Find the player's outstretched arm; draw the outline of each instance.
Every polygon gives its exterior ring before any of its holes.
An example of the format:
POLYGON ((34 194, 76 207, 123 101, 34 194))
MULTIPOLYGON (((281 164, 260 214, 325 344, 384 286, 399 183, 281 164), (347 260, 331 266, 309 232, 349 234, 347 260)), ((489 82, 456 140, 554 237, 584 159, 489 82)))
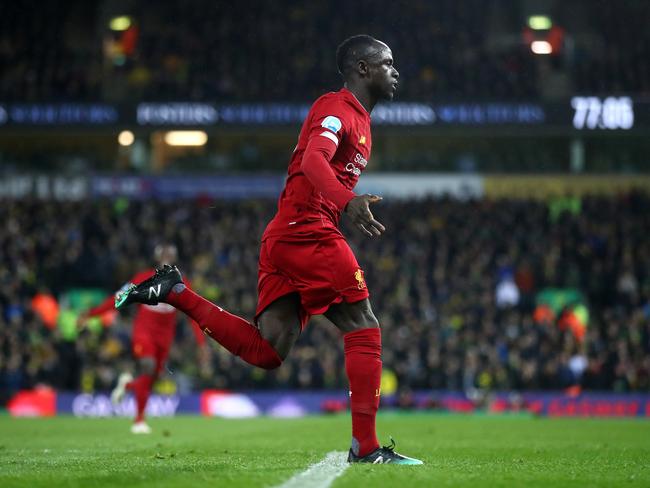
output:
POLYGON ((345 208, 346 214, 351 218, 353 223, 368 237, 380 236, 385 231, 385 227, 381 223, 374 219, 369 207, 370 203, 375 203, 381 201, 382 197, 375 195, 366 194, 353 197, 345 208))
POLYGON ((77 327, 82 330, 87 324, 88 319, 99 316, 109 311, 113 311, 115 308, 115 297, 120 293, 130 286, 132 282, 138 283, 143 280, 139 276, 141 275, 136 275, 131 281, 126 283, 114 294, 109 296, 100 304, 80 313, 77 319, 77 327))

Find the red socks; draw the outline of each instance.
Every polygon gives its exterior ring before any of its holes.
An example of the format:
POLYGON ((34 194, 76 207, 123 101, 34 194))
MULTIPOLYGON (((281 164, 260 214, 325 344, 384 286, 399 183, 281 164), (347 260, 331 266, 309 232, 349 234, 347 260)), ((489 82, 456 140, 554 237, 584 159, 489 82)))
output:
MULTIPOLYGON (((379 447, 375 430, 375 421, 379 403, 382 362, 381 361, 381 332, 379 328, 365 328, 344 335, 345 366, 350 386, 350 398, 352 418, 352 450, 359 456, 365 456, 379 447)), ((272 369, 281 365, 282 360, 274 349, 261 335, 258 329, 249 322, 222 309, 185 287, 181 292, 171 291, 164 301, 185 313, 200 325, 202 330, 228 350, 253 365, 266 369, 272 369)))
POLYGON ((135 422, 140 422, 144 420, 144 415, 146 406, 154 381, 154 377, 150 375, 140 375, 131 382, 125 387, 133 392, 136 402, 137 412, 135 422))
POLYGON ((379 328, 367 328, 344 334, 345 365, 350 387, 350 398, 352 422, 352 449, 355 454, 362 457, 370 453, 379 447, 375 429, 375 421, 380 399, 380 388, 382 364, 381 359, 381 332, 379 328))
POLYGON ((281 366, 282 360, 275 350, 261 335, 258 329, 249 322, 222 309, 185 287, 181 292, 170 291, 165 300, 166 302, 185 313, 199 324, 200 328, 212 338, 232 353, 240 357, 247 362, 255 366, 266 369, 273 369, 281 366))

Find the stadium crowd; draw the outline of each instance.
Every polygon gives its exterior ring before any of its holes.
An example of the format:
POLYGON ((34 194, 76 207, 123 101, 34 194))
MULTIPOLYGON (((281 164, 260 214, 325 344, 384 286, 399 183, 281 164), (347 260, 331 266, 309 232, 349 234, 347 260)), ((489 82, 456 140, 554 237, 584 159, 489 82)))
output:
POLYGON ((535 98, 544 92, 540 72, 557 71, 563 74, 575 93, 649 93, 650 77, 647 60, 650 55, 650 38, 644 22, 650 15, 648 2, 557 2, 550 13, 565 34, 566 46, 549 64, 532 54, 522 35, 527 20, 522 1, 506 0, 487 2, 479 0, 320 2, 300 2, 293 0, 278 2, 209 2, 202 0, 180 3, 133 2, 129 11, 134 23, 125 34, 108 30, 108 17, 100 2, 73 1, 62 3, 57 1, 4 2, 0 7, 0 101, 114 100, 282 100, 308 100, 340 84, 334 68, 334 47, 349 35, 365 31, 391 44, 402 76, 401 100, 462 97, 496 99, 535 98))
MULTIPOLYGON (((589 390, 650 391, 650 243, 648 239, 650 196, 631 193, 617 197, 594 197, 547 203, 530 200, 476 200, 428 199, 380 203, 375 214, 389 229, 381 239, 365 240, 349 228, 346 232, 365 271, 373 305, 383 328, 384 370, 395 375, 400 387, 457 390, 556 390, 578 385, 589 390), (547 288, 580 291, 589 310, 588 324, 581 335, 540 313, 535 299, 547 288)), ((4 398, 18 389, 45 383, 62 389, 108 390, 122 370, 132 367, 129 354, 130 311, 111 319, 114 325, 76 334, 64 331, 60 322, 65 309, 72 306, 70 290, 87 287, 100 288, 108 295, 138 270, 151 265, 151 251, 158 241, 176 242, 181 265, 199 292, 236 313, 251 317, 255 309, 258 239, 275 206, 269 200, 172 202, 109 200, 68 203, 26 200, 1 202, 0 215, 0 389, 4 398), (59 325, 35 299, 55 301, 59 307, 59 325)), ((208 364, 198 363, 195 341, 187 324, 182 324, 168 365, 169 375, 180 391, 203 387, 232 388, 344 388, 346 384, 339 331, 322 319, 313 319, 284 365, 271 373, 252 368, 214 344, 208 364)))

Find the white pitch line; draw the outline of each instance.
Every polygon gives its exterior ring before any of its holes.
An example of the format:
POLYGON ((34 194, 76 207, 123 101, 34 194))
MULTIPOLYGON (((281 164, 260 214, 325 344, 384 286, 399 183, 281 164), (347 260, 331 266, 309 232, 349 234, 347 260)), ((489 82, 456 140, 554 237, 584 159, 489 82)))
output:
POLYGON ((327 454, 324 459, 315 464, 311 465, 308 469, 294 476, 283 484, 277 486, 277 488, 329 488, 334 480, 342 474, 349 466, 347 459, 347 453, 343 452, 332 451, 327 454))

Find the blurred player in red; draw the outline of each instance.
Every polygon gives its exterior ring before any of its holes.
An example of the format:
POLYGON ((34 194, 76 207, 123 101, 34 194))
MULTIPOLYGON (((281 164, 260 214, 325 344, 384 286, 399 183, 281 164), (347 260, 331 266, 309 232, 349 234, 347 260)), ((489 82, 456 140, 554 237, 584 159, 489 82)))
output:
MULTIPOLYGON (((119 403, 127 390, 132 392, 136 401, 137 413, 130 431, 135 434, 149 434, 152 430, 145 421, 145 409, 154 383, 165 363, 175 335, 177 319, 177 310, 169 304, 160 303, 155 305, 145 304, 139 306, 133 322, 132 343, 132 351, 137 362, 138 376, 134 379, 130 373, 122 373, 111 395, 112 403, 119 403)), ((99 305, 81 314, 78 320, 79 326, 84 326, 88 318, 98 316, 114 308, 115 296, 132 284, 139 284, 155 275, 155 269, 148 269, 136 274, 122 289, 99 305)), ((173 265, 177 259, 176 246, 165 244, 156 246, 154 253, 155 260, 158 266, 173 265)), ((201 347, 201 356, 205 358, 206 351, 204 334, 194 323, 192 328, 195 333, 197 342, 201 347)), ((183 283, 189 287, 189 283, 183 279, 183 283)))
POLYGON ((370 157, 371 148, 370 113, 379 100, 392 100, 397 87, 399 74, 393 65, 392 53, 387 45, 369 36, 361 35, 346 39, 337 49, 337 65, 345 83, 341 90, 323 95, 312 106, 303 125, 289 165, 286 185, 279 199, 277 213, 263 234, 259 262, 258 290, 259 296, 256 314, 253 323, 229 313, 199 296, 181 283, 181 275, 176 267, 164 267, 151 279, 127 290, 116 299, 116 308, 131 303, 168 303, 192 317, 210 337, 251 364, 267 369, 278 368, 311 316, 322 314, 343 332, 346 373, 349 379, 352 422, 352 444, 348 458, 348 462, 415 464, 423 462, 397 454, 392 447, 380 447, 375 430, 375 420, 380 398, 381 360, 381 336, 378 322, 372 310, 363 271, 339 229, 339 216, 344 212, 367 237, 380 236, 386 228, 372 216, 369 205, 382 199, 373 195, 356 195, 353 190, 370 157))

